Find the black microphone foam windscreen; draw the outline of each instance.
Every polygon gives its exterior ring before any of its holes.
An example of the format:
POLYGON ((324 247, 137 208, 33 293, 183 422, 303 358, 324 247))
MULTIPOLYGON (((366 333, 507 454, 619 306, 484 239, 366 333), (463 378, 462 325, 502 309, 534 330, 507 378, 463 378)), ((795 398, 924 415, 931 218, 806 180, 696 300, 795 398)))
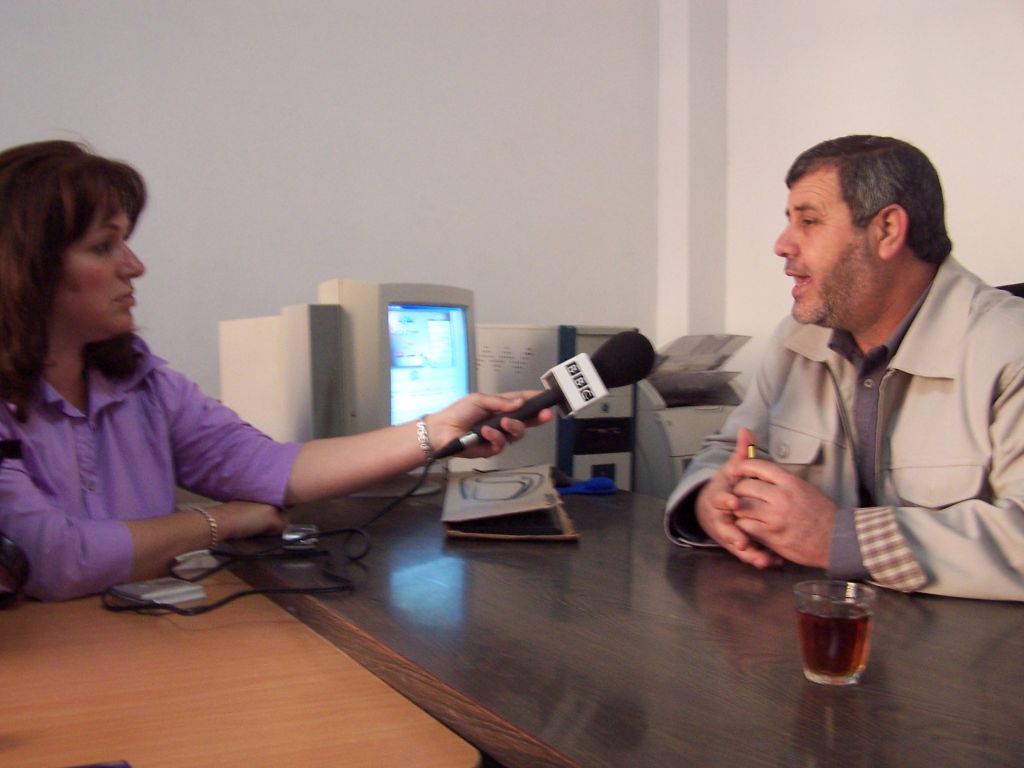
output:
POLYGON ((591 359, 605 386, 609 389, 634 383, 647 377, 652 369, 655 361, 655 352, 651 343, 646 337, 635 331, 623 331, 610 338, 595 351, 591 359))

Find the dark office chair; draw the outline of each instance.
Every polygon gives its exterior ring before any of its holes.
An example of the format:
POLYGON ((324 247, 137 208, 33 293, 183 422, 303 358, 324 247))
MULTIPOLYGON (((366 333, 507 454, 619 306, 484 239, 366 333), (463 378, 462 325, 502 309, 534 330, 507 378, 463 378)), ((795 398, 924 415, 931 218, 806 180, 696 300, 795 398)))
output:
POLYGON ((1016 296, 1024 298, 1024 283, 1017 283, 1015 284, 1010 284, 997 287, 1008 292, 1016 296))

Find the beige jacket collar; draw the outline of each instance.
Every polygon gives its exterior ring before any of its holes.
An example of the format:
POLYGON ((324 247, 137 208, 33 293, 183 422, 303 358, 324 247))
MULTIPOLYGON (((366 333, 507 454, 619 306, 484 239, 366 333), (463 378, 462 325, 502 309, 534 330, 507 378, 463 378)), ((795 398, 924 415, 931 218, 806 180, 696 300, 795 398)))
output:
MULTIPOLYGON (((949 256, 938 269, 926 298, 890 364, 890 368, 901 370, 912 375, 937 378, 953 378, 957 363, 956 359, 948 354, 949 349, 958 348, 968 329, 971 303, 982 282, 949 256)), ((793 322, 783 338, 784 347, 814 361, 825 362, 836 355, 827 347, 832 330, 819 326, 793 322)))

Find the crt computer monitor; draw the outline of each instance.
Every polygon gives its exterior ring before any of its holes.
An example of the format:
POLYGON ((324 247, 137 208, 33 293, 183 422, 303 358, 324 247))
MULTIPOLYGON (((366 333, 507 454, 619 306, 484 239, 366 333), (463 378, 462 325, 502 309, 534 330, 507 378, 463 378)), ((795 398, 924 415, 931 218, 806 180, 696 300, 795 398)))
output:
POLYGON ((416 420, 426 413, 435 413, 476 388, 475 325, 472 291, 452 286, 415 283, 378 283, 339 279, 319 284, 318 301, 342 306, 341 410, 343 434, 352 434, 416 420))
POLYGON ((472 365, 469 344, 468 308, 463 305, 443 305, 402 302, 388 304, 388 332, 390 352, 390 424, 398 424, 417 419, 424 414, 438 411, 470 392, 470 370, 472 365))

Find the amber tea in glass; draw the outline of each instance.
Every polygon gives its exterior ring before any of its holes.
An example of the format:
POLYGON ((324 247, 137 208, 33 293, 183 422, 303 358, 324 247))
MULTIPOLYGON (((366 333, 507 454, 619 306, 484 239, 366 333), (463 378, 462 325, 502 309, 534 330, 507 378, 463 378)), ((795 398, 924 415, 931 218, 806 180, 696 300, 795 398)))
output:
POLYGON ((870 649, 873 605, 877 592, 874 588, 859 583, 833 580, 800 582, 794 587, 801 650, 805 677, 812 682, 833 685, 846 685, 856 683, 860 678, 866 666, 870 649))

